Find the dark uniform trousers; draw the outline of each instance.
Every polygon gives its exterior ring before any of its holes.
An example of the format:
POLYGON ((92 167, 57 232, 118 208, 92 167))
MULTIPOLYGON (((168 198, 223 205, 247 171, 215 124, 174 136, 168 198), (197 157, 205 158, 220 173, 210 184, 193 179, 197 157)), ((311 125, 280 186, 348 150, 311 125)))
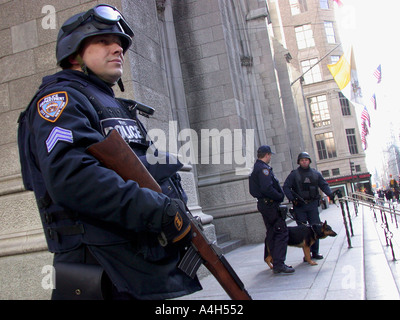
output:
MULTIPOLYGON (((307 224, 307 222, 311 225, 315 224, 319 224, 321 221, 319 216, 319 212, 318 208, 319 204, 319 200, 315 200, 305 204, 300 204, 299 206, 295 206, 294 208, 294 212, 296 220, 297 225, 306 224, 307 224)), ((319 240, 315 240, 317 241, 311 246, 311 252, 315 254, 319 254, 319 240)))
POLYGON ((259 199, 257 205, 258 210, 262 215, 267 231, 265 240, 264 259, 268 256, 268 250, 269 250, 273 259, 274 267, 278 267, 283 266, 286 257, 288 238, 288 229, 286 225, 285 221, 280 215, 278 210, 279 206, 279 202, 267 203, 261 199, 259 199))

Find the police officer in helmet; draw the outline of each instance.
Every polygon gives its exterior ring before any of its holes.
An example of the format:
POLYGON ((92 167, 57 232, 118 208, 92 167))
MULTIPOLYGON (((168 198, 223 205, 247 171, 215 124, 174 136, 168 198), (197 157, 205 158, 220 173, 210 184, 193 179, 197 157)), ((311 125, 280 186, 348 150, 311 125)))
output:
POLYGON ((280 214, 279 206, 284 198, 284 194, 281 188, 278 180, 274 175, 272 168, 269 164, 273 153, 270 146, 264 145, 259 147, 257 154, 257 158, 252 172, 249 178, 249 190, 251 195, 257 199, 257 207, 263 218, 267 231, 265 242, 264 257, 264 261, 268 255, 269 250, 273 260, 273 272, 276 274, 282 273, 289 274, 295 271, 292 267, 285 265, 288 239, 288 231, 284 217, 280 214))
POLYGON ((26 189, 34 191, 49 251, 54 253, 54 263, 57 281, 52 299, 91 299, 100 298, 123 299, 162 299, 178 297, 201 289, 198 279, 188 276, 176 267, 191 239, 190 225, 185 213, 184 201, 188 200, 179 182, 178 170, 183 166, 179 161, 151 165, 147 163, 145 155, 150 143, 146 139, 146 131, 136 114, 135 110, 128 108, 134 102, 115 98, 112 87, 117 83, 123 91, 121 79, 125 55, 131 44, 134 33, 118 9, 108 5, 99 5, 89 10, 73 16, 64 23, 58 35, 56 52, 57 62, 62 70, 52 75, 44 77, 41 86, 19 119, 18 140, 23 181, 26 189), (110 130, 117 130, 143 162, 161 186, 163 194, 139 186, 135 181, 125 181, 113 171, 101 165, 86 149, 93 144, 102 141, 110 130), (183 220, 179 230, 173 222, 178 213, 183 220), (159 236, 162 232, 169 243, 165 246, 160 245, 159 236))
MULTIPOLYGON (((303 223, 316 224, 321 222, 318 209, 321 197, 319 193, 320 188, 326 195, 332 199, 334 195, 325 179, 322 176, 320 172, 310 167, 311 161, 310 155, 306 152, 301 152, 298 156, 297 163, 299 167, 291 172, 286 179, 284 183, 283 190, 289 201, 292 201, 293 205, 295 219, 298 225, 303 223)), ((317 259, 323 259, 323 256, 319 252, 319 240, 317 240, 311 248, 312 258, 317 259)))

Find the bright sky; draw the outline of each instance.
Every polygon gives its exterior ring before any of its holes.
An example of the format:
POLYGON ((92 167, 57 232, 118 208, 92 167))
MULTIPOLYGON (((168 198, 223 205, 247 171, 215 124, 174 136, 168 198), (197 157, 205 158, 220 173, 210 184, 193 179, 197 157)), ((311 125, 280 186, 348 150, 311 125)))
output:
POLYGON ((358 76, 363 95, 363 99, 368 109, 371 120, 370 134, 367 138, 368 146, 366 151, 368 168, 370 173, 374 173, 375 167, 382 172, 382 151, 390 134, 390 122, 392 122, 397 136, 400 132, 400 102, 397 97, 399 90, 397 76, 400 75, 400 62, 396 52, 399 47, 398 27, 400 8, 400 1, 390 0, 342 0, 343 6, 339 8, 336 6, 336 18, 340 32, 340 37, 345 53, 348 47, 353 46, 357 66, 358 76), (382 82, 378 85, 373 73, 380 63, 382 67, 382 82), (373 109, 370 99, 374 92, 377 96, 377 111, 373 109))

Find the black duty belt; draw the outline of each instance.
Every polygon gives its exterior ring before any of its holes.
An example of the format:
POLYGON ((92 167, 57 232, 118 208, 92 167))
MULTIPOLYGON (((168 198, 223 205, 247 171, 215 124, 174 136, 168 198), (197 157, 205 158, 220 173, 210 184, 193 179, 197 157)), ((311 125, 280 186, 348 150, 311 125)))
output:
POLYGON ((308 204, 312 203, 313 202, 318 201, 318 199, 314 199, 306 200, 304 198, 304 202, 301 200, 300 199, 300 203, 303 202, 303 203, 308 204))
POLYGON ((77 225, 65 226, 58 227, 52 228, 47 228, 47 231, 49 238, 58 242, 60 241, 59 235, 66 236, 70 236, 74 235, 83 234, 84 232, 84 228, 82 224, 75 224, 77 225))
POLYGON ((266 204, 273 204, 275 201, 271 199, 267 198, 259 198, 258 201, 264 202, 266 204))

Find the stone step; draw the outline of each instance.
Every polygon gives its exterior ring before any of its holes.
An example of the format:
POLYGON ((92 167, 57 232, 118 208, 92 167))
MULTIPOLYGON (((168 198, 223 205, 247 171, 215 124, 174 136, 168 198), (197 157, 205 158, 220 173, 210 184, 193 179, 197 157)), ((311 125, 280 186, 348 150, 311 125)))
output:
MULTIPOLYGON (((365 278, 366 300, 400 300, 399 290, 396 281, 399 277, 396 263, 393 259, 392 255, 391 248, 386 245, 386 241, 384 231, 381 226, 380 216, 377 218, 378 222, 373 219, 372 212, 368 209, 364 209, 364 222, 363 226, 364 238, 364 262, 365 278)), ((396 229, 394 225, 389 223, 391 230, 396 233, 396 229)), ((395 252, 399 249, 394 240, 393 243, 395 252)), ((390 219, 389 215, 387 213, 387 219, 390 219)))
POLYGON ((243 239, 230 239, 230 238, 229 234, 219 234, 221 235, 217 235, 217 244, 220 249, 221 249, 223 254, 225 254, 234 250, 240 247, 246 243, 243 239))

